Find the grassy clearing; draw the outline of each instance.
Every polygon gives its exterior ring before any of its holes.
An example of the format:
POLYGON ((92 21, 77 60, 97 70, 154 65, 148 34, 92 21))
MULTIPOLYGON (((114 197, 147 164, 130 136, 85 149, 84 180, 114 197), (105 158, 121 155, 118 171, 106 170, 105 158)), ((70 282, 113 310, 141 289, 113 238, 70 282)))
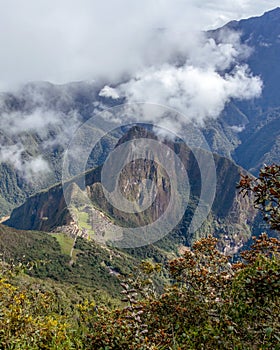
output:
POLYGON ((51 236, 55 237, 59 243, 61 248, 62 253, 66 255, 70 255, 70 253, 74 243, 74 238, 72 238, 63 233, 54 233, 56 234, 51 234, 51 236))
POLYGON ((83 211, 79 211, 79 210, 77 211, 79 227, 82 228, 83 228, 87 230, 92 230, 92 228, 90 224, 89 223, 89 214, 83 211))

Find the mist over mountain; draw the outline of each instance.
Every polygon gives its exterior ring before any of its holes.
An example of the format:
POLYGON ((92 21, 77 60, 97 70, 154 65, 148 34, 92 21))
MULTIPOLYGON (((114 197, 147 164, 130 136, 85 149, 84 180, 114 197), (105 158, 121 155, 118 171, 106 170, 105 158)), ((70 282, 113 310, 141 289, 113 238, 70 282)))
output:
MULTIPOLYGON (((12 208, 22 203, 28 196, 61 180, 61 165, 64 152, 70 140, 79 126, 94 115, 120 103, 146 99, 155 103, 167 103, 179 109, 182 114, 182 118, 176 121, 155 119, 155 124, 174 131, 178 130, 183 131, 185 123, 190 121, 196 123, 204 135, 212 151, 235 161, 246 169, 255 173, 264 162, 279 162, 279 78, 278 59, 279 55, 280 9, 278 8, 259 17, 231 22, 222 28, 199 35, 199 40, 187 46, 167 63, 159 62, 149 68, 140 70, 135 77, 129 77, 111 86, 109 81, 83 82, 58 85, 42 82, 29 83, 17 91, 1 94, 0 170, 2 179, 0 189, 1 216, 8 214, 12 208)), ((106 156, 115 146, 119 139, 127 130, 120 130, 102 139, 91 155, 87 169, 100 165, 104 162, 106 156)), ((163 29, 159 35, 166 35, 163 29)))
MULTIPOLYGON (((252 50, 250 55, 246 58, 246 62, 250 68, 253 74, 260 77, 263 83, 261 96, 255 99, 245 102, 237 100, 233 100, 224 111, 218 121, 218 125, 210 122, 210 128, 213 128, 211 135, 213 139, 212 143, 212 147, 221 153, 222 148, 228 149, 228 155, 231 155, 237 163, 256 174, 261 166, 265 163, 279 162, 279 130, 280 72, 279 68, 280 46, 280 21, 280 8, 276 8, 260 17, 256 17, 245 20, 231 22, 224 27, 215 31, 211 31, 209 34, 218 40, 221 32, 228 29, 239 32, 241 42, 249 46, 252 50)), ((206 134, 210 132, 207 129, 206 134)))

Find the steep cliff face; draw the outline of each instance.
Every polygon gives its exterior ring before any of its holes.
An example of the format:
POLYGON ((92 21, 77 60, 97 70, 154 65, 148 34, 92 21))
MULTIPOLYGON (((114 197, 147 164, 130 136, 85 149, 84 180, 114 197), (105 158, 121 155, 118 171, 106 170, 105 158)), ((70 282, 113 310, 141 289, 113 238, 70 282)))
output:
POLYGON ((58 225, 62 225, 66 224, 71 220, 63 194, 62 185, 58 185, 27 198, 29 199, 22 205, 14 210, 9 220, 5 222, 8 225, 16 228, 20 228, 30 230, 35 229, 45 231, 50 231, 58 225))
MULTIPOLYGON (((102 167, 97 168, 85 174, 85 188, 79 187, 80 177, 67 184, 64 194, 62 185, 56 185, 48 190, 37 194, 31 197, 20 207, 14 210, 10 218, 5 224, 16 228, 37 230, 70 232, 82 236, 95 238, 101 242, 108 241, 111 237, 122 236, 122 227, 136 227, 149 224, 160 218, 169 205, 171 193, 171 179, 162 165, 160 159, 153 159, 147 152, 147 159, 137 159, 133 161, 127 161, 118 178, 118 184, 122 196, 135 206, 143 204, 143 181, 151 180, 150 194, 153 199, 152 204, 142 211, 134 213, 126 212, 115 207, 108 202, 100 182, 102 167)), ((240 174, 243 170, 228 159, 214 155, 217 178, 215 196, 211 211, 202 226, 193 234, 188 234, 188 229, 201 195, 202 182, 210 182, 212 177, 211 168, 204 164, 206 170, 202 179, 197 157, 206 157, 207 152, 203 150, 196 150, 196 155, 182 142, 178 141, 174 142, 169 140, 164 143, 170 150, 170 157, 179 157, 185 168, 189 183, 189 197, 185 214, 180 223, 174 229, 179 240, 185 244, 189 244, 192 240, 209 233, 224 237, 224 246, 231 250, 243 245, 249 238, 256 215, 252 205, 252 200, 238 195, 236 187, 240 174)), ((157 136, 151 132, 137 126, 128 131, 120 140, 118 145, 137 138, 157 140, 157 136)), ((124 158, 128 157, 131 150, 126 146, 126 153, 122 153, 124 158)), ((180 173, 175 181, 180 182, 182 180, 180 173)), ((106 166, 111 169, 110 163, 106 166)), ((174 239, 171 233, 170 240, 174 239)))

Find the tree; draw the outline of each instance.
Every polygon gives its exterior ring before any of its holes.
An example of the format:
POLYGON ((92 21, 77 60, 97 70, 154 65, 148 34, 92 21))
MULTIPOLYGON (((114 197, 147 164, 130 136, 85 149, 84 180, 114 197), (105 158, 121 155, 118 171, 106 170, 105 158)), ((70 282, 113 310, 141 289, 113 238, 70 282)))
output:
MULTIPOLYGON (((113 349, 205 349, 280 349, 280 241, 263 233, 259 238, 253 237, 254 242, 250 249, 241 253, 239 261, 233 264, 229 264, 229 258, 217 250, 217 240, 212 237, 204 238, 194 243, 190 250, 186 251, 183 256, 169 261, 166 267, 171 283, 165 287, 165 292, 156 296, 152 293, 136 300, 129 306, 112 311, 105 310, 96 316, 93 331, 89 338, 91 348, 113 349), (143 329, 144 333, 139 338, 139 329, 143 329), (140 310, 139 318, 136 314, 140 310)), ((244 197, 253 191, 255 197, 255 206, 260 210, 272 229, 280 231, 280 166, 272 165, 262 169, 258 178, 242 175, 239 186, 244 197)), ((141 288, 132 279, 125 286, 124 295, 130 291, 135 295, 141 295, 141 288)))
POLYGON ((280 165, 273 165, 268 166, 264 166, 264 168, 260 170, 259 177, 255 178, 251 176, 246 175, 242 175, 238 186, 241 190, 241 193, 245 196, 249 194, 249 193, 253 193, 255 197, 255 207, 262 212, 264 220, 270 225, 271 229, 275 230, 280 231, 280 165))

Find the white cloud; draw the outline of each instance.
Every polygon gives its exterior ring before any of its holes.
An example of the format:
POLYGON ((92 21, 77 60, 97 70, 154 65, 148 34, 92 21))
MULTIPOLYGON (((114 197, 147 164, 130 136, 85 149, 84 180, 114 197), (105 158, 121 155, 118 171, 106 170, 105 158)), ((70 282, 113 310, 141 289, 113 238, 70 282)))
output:
POLYGON ((39 1, 31 0, 25 2, 18 0, 5 1, 0 0, 1 9, 0 16, 0 43, 1 47, 0 68, 0 90, 9 88, 19 83, 44 80, 60 83, 72 81, 90 80, 103 77, 110 83, 114 82, 127 73, 131 75, 147 66, 166 62, 174 58, 174 53, 184 53, 196 39, 195 33, 199 30, 223 24, 228 20, 260 14, 266 10, 278 6, 280 1, 272 0, 258 2, 251 0, 239 0, 235 1, 223 0, 208 0, 204 1, 190 0, 144 0, 140 2, 125 0, 107 0, 103 1, 91 0, 84 0, 80 2, 69 0, 62 0, 55 2, 44 0, 39 1))
POLYGON ((230 130, 231 128, 234 132, 238 133, 243 131, 244 129, 245 131, 245 126, 243 125, 232 125, 234 126, 230 126, 230 130))
MULTIPOLYGON (((192 121, 202 124, 206 118, 214 118, 218 117, 224 108, 226 103, 233 99, 249 99, 260 96, 262 87, 261 78, 252 76, 247 65, 238 65, 238 59, 248 55, 249 49, 245 46, 240 44, 236 33, 231 34, 227 33, 227 37, 231 40, 217 44, 214 40, 205 38, 192 47, 192 52, 183 65, 178 67, 167 63, 162 65, 147 68, 137 73, 132 79, 127 82, 115 87, 114 92, 117 96, 125 97, 128 102, 146 102, 164 105, 173 108, 184 114, 180 123, 192 121)), ((163 124, 159 117, 155 122, 163 124)), ((164 121, 165 125, 171 124, 164 121)))
POLYGON ((116 89, 113 88, 108 86, 107 84, 105 87, 104 85, 104 88, 100 91, 99 96, 109 98, 115 99, 119 99, 120 96, 119 95, 116 90, 116 89))
MULTIPOLYGON (((71 110, 67 113, 57 110, 51 110, 50 103, 48 96, 41 95, 36 89, 28 92, 19 91, 17 97, 19 101, 24 97, 24 106, 20 110, 14 111, 9 110, 5 104, 3 95, 1 105, 0 128, 1 132, 0 143, 0 163, 9 163, 16 169, 18 174, 27 181, 39 183, 45 180, 47 176, 51 176, 52 171, 45 157, 58 146, 62 149, 66 148, 81 122, 81 118, 77 111, 71 110)), ((65 101, 63 94, 60 103, 65 101)))
POLYGON ((0 151, 0 163, 4 162, 9 164, 13 166, 24 179, 29 182, 37 181, 41 179, 45 176, 50 172, 50 168, 48 162, 40 155, 34 157, 28 156, 23 145, 19 143, 5 146, 1 146, 0 151))
POLYGON ((25 113, 21 111, 1 113, 0 126, 1 130, 5 131, 5 133, 11 136, 17 134, 24 132, 36 132, 42 135, 46 133, 50 124, 54 125, 61 122, 59 112, 49 111, 51 110, 45 111, 39 108, 29 113, 25 113))
POLYGON ((10 112, 5 112, 1 113, 0 124, 0 130, 6 135, 15 139, 24 133, 35 134, 39 136, 43 142, 43 148, 46 142, 48 146, 56 144, 65 146, 69 141, 80 124, 79 115, 75 110, 65 113, 48 109, 42 105, 29 112, 22 111, 10 112))

